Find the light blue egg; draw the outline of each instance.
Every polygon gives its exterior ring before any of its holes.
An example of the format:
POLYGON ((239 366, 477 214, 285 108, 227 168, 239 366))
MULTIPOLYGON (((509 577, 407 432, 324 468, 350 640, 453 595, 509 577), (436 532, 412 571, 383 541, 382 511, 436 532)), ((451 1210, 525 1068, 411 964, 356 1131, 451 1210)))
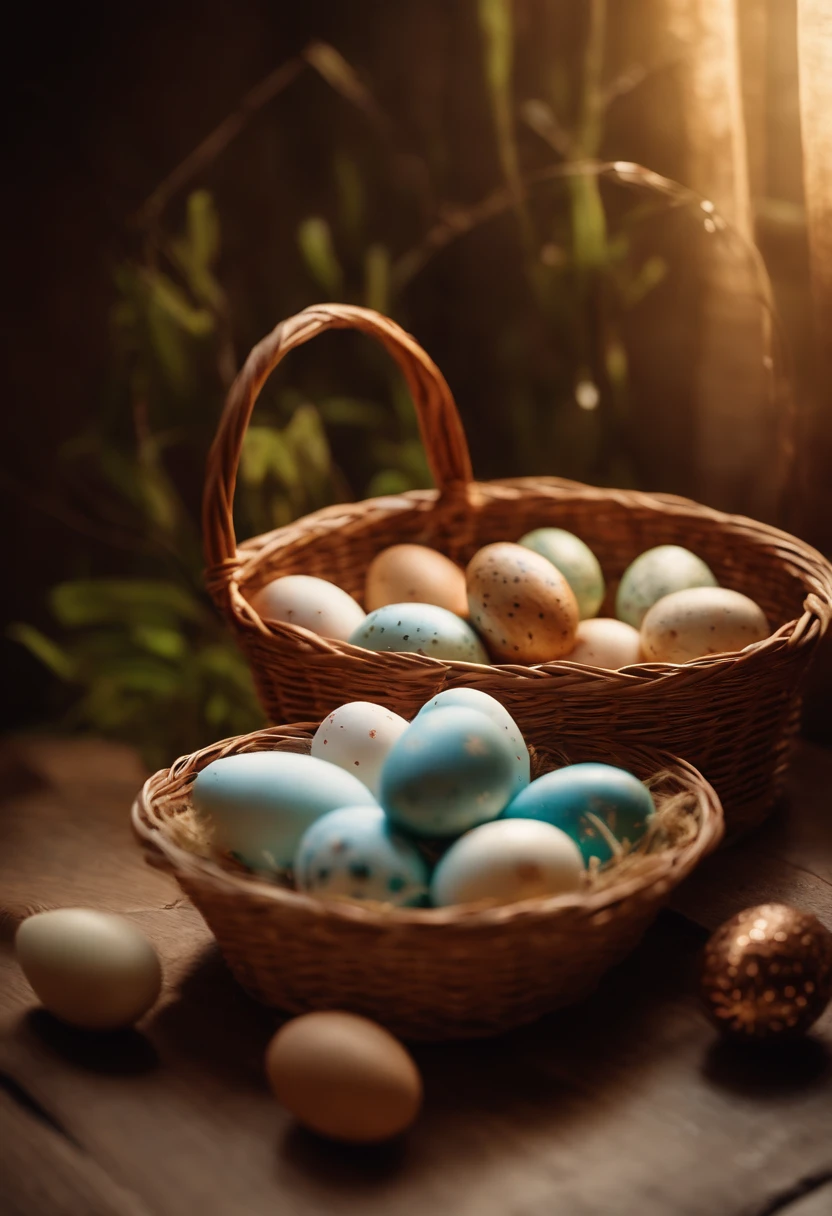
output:
POLYGON ((427 900, 429 873, 427 864, 413 844, 396 834, 381 808, 364 806, 335 809, 311 825, 302 837, 295 859, 295 879, 298 889, 319 896, 381 901, 403 907, 424 905, 427 900))
POLYGON ((510 800, 515 781, 516 753, 503 729, 477 710, 451 706, 418 717, 394 744, 385 761, 382 771, 379 800, 394 824, 421 836, 454 837, 478 824, 495 818, 510 800))
POLYGON ((594 820, 600 820, 618 842, 628 841, 633 845, 643 836, 655 809, 652 797, 645 785, 630 773, 620 768, 600 763, 583 763, 564 767, 537 778, 508 805, 503 813, 503 818, 543 820, 567 833, 575 840, 587 862, 594 856, 603 864, 614 855, 614 850, 594 820))
POLYGON ((446 690, 430 700, 421 708, 417 717, 436 710, 456 706, 477 710, 487 716, 499 727, 504 730, 514 752, 515 764, 515 778, 512 790, 512 797, 529 784, 530 778, 530 760, 528 748, 517 724, 504 706, 495 698, 477 689, 461 687, 446 690))
POLYGON ((301 836, 314 821, 331 810, 346 806, 377 806, 375 798, 358 778, 329 762, 300 754, 264 751, 238 754, 215 760, 199 773, 192 787, 192 799, 196 810, 213 824, 215 845, 236 855, 243 864, 260 871, 280 870, 291 865, 301 836))
POLYGON ((378 652, 407 652, 444 660, 454 660, 483 664, 489 661, 481 641, 469 624, 452 612, 435 605, 416 603, 402 603, 381 607, 370 613, 348 640, 354 645, 378 652))
POLYGON ((546 558, 561 572, 569 584, 577 600, 581 619, 595 617, 604 599, 605 589, 604 576, 598 559, 589 547, 577 536, 563 529, 546 527, 536 529, 524 535, 518 543, 546 558))
POLYGON ((634 560, 623 574, 616 596, 616 616, 639 630, 647 612, 658 600, 671 593, 696 587, 717 587, 717 580, 708 566, 697 556, 683 547, 674 545, 662 545, 646 551, 634 560))

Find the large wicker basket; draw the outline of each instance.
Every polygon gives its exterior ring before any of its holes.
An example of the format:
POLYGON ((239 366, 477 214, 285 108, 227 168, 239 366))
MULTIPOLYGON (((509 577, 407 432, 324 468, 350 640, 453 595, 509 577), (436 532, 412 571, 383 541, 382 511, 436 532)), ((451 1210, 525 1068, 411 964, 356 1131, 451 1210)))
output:
POLYGON ((250 663, 260 698, 271 722, 321 718, 348 698, 381 702, 408 718, 429 698, 446 687, 466 685, 490 692, 506 705, 532 745, 544 745, 566 728, 572 736, 602 730, 664 748, 691 761, 715 786, 724 805, 730 837, 759 822, 774 804, 799 716, 801 679, 829 621, 832 599, 832 568, 818 552, 785 533, 749 519, 727 515, 678 497, 601 489, 548 477, 474 483, 464 433, 448 384, 423 349, 393 322, 371 311, 343 305, 321 305, 280 323, 252 352, 231 389, 209 460, 203 505, 208 586, 250 663), (748 594, 762 606, 775 630, 770 638, 741 652, 711 657, 683 665, 643 664, 612 673, 562 660, 532 667, 449 662, 408 654, 378 654, 260 618, 247 598, 271 578, 293 573, 313 574, 334 581, 361 601, 366 566, 378 551, 402 540, 430 544, 463 563, 485 542, 515 539, 542 524, 565 527, 581 536, 599 556, 608 582, 607 612, 622 570, 643 550, 664 543, 682 544, 703 557, 722 584, 748 594), (269 374, 289 351, 327 329, 355 328, 380 340, 401 367, 413 397, 436 488, 325 509, 237 546, 232 515, 235 481, 244 436, 255 401, 269 374))
POLYGON ((723 830, 722 810, 715 792, 693 767, 668 755, 637 745, 579 737, 560 740, 560 750, 532 752, 532 776, 567 762, 598 760, 622 765, 643 779, 661 774, 653 796, 687 794, 679 842, 622 865, 620 876, 598 890, 498 907, 403 910, 343 901, 321 900, 263 882, 194 850, 181 820, 190 810, 189 790, 196 773, 216 758, 243 751, 274 750, 308 753, 314 724, 271 728, 222 742, 182 759, 148 779, 132 810, 132 823, 150 863, 169 870, 204 917, 237 980, 256 998, 289 1014, 329 1008, 346 1009, 375 1018, 404 1037, 427 1039, 470 1037, 500 1033, 582 998, 595 987, 605 971, 632 950, 676 885, 719 840, 723 830))

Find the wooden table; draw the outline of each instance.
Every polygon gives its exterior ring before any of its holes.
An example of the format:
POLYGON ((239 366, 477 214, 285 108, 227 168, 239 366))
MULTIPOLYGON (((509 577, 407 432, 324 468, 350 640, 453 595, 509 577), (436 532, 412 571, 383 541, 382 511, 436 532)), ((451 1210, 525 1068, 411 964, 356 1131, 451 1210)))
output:
POLYGON ((6 1216, 340 1216, 683 1216, 828 1216, 832 1211, 832 1011, 805 1042, 765 1057, 720 1044, 699 1010, 695 994, 696 961, 707 928, 741 906, 769 897, 789 899, 815 911, 832 927, 832 754, 803 744, 793 766, 789 814, 780 814, 743 849, 719 854, 691 881, 638 950, 587 1003, 496 1041, 415 1048, 426 1086, 425 1111, 405 1142, 363 1151, 326 1144, 299 1130, 266 1090, 261 1057, 278 1018, 246 997, 228 974, 205 926, 169 878, 145 868, 128 830, 128 805, 144 774, 130 750, 102 743, 20 739, 0 748, 0 914, 0 1211, 6 1216), (152 939, 162 955, 166 978, 162 1000, 136 1030, 102 1038, 68 1030, 38 1008, 11 955, 10 944, 18 920, 30 910, 78 903, 122 912, 152 939))

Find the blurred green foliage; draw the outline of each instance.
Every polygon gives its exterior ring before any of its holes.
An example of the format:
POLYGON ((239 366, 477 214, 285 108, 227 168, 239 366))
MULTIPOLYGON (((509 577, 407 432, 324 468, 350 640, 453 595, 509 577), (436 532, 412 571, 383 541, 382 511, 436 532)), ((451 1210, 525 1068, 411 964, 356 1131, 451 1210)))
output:
MULTIPOLYGON (((249 673, 204 593, 197 507, 180 493, 178 471, 204 454, 238 364, 228 299, 219 273, 223 226, 210 193, 198 188, 187 196, 181 225, 171 232, 155 212, 146 222, 142 257, 116 267, 113 317, 114 387, 93 425, 61 453, 68 478, 96 536, 108 539, 117 554, 118 577, 91 572, 53 588, 49 605, 57 627, 54 639, 22 623, 12 633, 70 689, 66 725, 128 740, 141 748, 149 764, 158 765, 215 738, 252 729, 262 721, 249 673)), ((610 234, 597 176, 577 172, 567 179, 570 203, 544 228, 530 206, 518 140, 518 110, 512 76, 515 53, 511 0, 478 0, 483 72, 503 183, 519 229, 530 298, 551 347, 561 353, 556 380, 541 385, 532 374, 524 322, 502 336, 501 348, 511 367, 514 396, 508 404, 518 450, 539 460, 541 446, 572 453, 585 475, 631 483, 626 441, 627 355, 616 317, 660 283, 666 269, 660 258, 634 259, 625 223, 610 234)), ((236 517, 241 535, 263 533, 334 500, 404 491, 431 482, 411 403, 399 375, 371 351, 365 355, 379 396, 366 399, 320 391, 313 400, 290 386, 267 392, 246 438, 237 492, 236 517), (349 477, 336 465, 327 436, 336 431, 357 456, 349 477)), ((373 226, 369 184, 348 148, 333 153, 333 214, 309 214, 297 227, 296 245, 311 297, 357 302, 400 318, 408 287, 443 236, 441 206, 411 249, 394 250, 373 226)), ((519 112, 527 126, 543 138, 554 161, 575 165, 599 154, 604 116, 601 74, 605 27, 605 0, 591 0, 586 51, 577 101, 568 95, 563 72, 552 71, 550 96, 527 100, 519 112), (570 131, 563 115, 578 115, 570 131)), ((357 74, 334 47, 315 44, 305 52, 305 69, 312 70, 389 139, 390 124, 357 74)), ((454 240, 480 223, 479 208, 456 209, 449 226, 454 240)), ((276 289, 273 316, 288 312, 276 289)))

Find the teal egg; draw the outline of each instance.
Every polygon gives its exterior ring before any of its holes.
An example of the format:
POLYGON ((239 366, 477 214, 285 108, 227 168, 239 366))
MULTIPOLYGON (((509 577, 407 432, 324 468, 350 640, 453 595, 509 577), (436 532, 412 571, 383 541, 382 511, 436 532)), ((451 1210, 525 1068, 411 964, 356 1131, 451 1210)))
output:
POLYGON ((482 643, 470 625, 459 616, 439 606, 420 603, 402 603, 383 606, 370 613, 348 638, 351 644, 379 652, 408 652, 439 659, 485 664, 489 661, 482 643))
POLYGON ((418 716, 394 744, 385 761, 382 771, 379 800, 393 823, 420 836, 454 837, 476 825, 495 818, 510 800, 515 780, 516 752, 503 729, 479 711, 456 706, 418 716))
POLYGON ((238 754, 215 760, 198 774, 192 788, 192 800, 197 811, 213 824, 214 844, 236 855, 243 864, 260 871, 280 870, 291 866, 300 839, 310 824, 329 811, 346 806, 377 806, 375 798, 358 778, 329 762, 300 754, 264 751, 238 754))
POLYGON ((345 897, 357 900, 375 900, 404 907, 424 905, 427 900, 429 873, 427 864, 413 844, 396 834, 381 807, 352 806, 331 811, 313 823, 304 834, 298 847, 294 866, 296 884, 299 890, 324 897, 345 897))
POLYGON ((530 760, 528 748, 517 724, 503 705, 495 698, 486 693, 472 688, 461 687, 446 690, 430 700, 421 708, 417 717, 436 710, 456 706, 477 710, 487 716, 501 729, 505 732, 513 750, 515 762, 515 778, 512 790, 512 796, 518 793, 530 783, 530 760))
POLYGON ((578 603, 580 619, 595 617, 604 599, 605 589, 604 576, 599 562, 592 550, 577 536, 563 529, 547 527, 536 529, 524 535, 518 543, 546 558, 558 569, 570 585, 578 603))
POLYGON ((565 832, 575 840, 587 862, 594 856, 602 863, 611 859, 614 851, 594 821, 600 820, 616 840, 633 844, 643 836, 655 809, 652 797, 645 785, 630 773, 620 768, 600 763, 581 763, 555 770, 536 779, 510 803, 503 813, 503 818, 543 820, 565 832))
POLYGON ((623 574, 616 597, 616 616, 639 630, 648 610, 660 599, 672 593, 696 587, 712 587, 718 585, 715 577, 705 562, 684 547, 673 545, 662 545, 646 551, 634 560, 623 574))

